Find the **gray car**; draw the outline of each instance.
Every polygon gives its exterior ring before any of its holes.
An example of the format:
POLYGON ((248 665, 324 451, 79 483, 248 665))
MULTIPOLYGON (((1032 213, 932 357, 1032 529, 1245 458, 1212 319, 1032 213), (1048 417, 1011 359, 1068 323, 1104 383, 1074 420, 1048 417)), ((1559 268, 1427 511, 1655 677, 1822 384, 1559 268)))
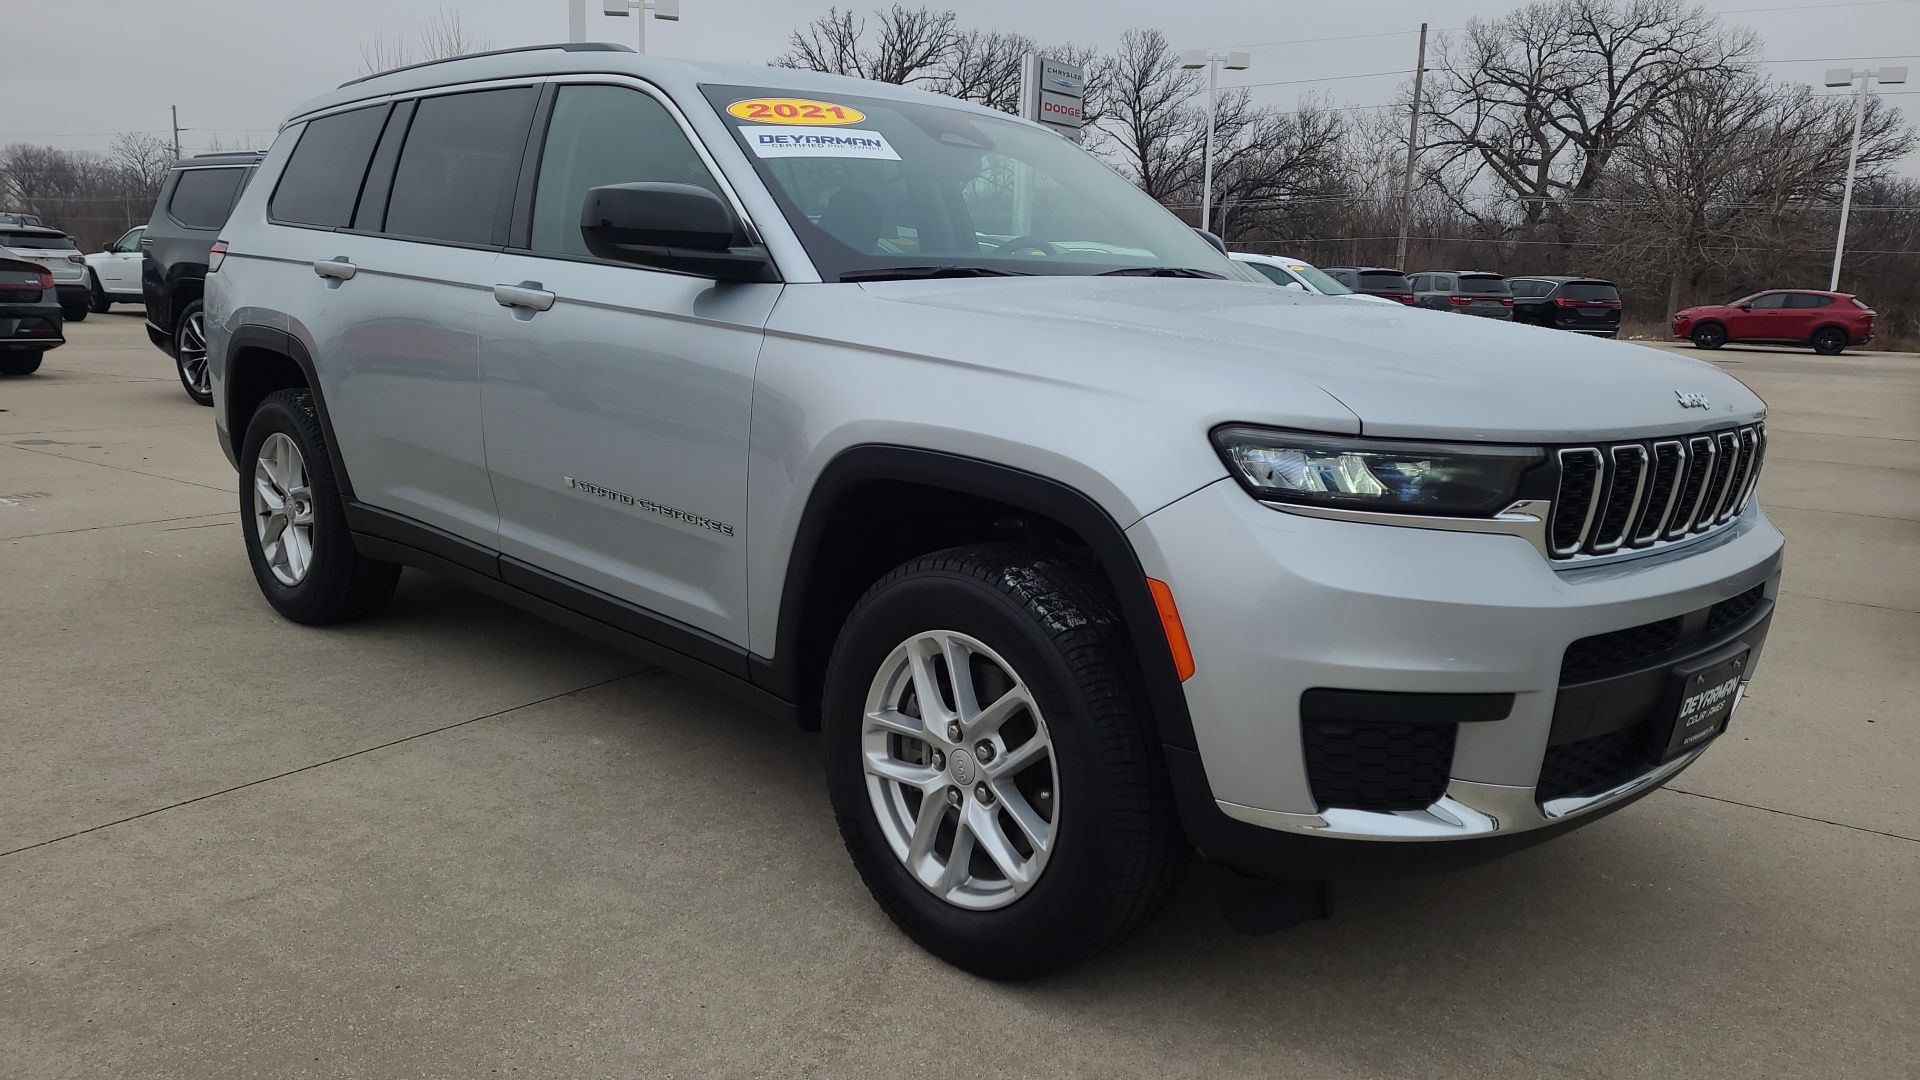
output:
POLYGON ((1778 587, 1783 541, 1753 498, 1765 442, 1763 402, 1711 365, 1653 350, 1278 289, 1246 272, 1095 158, 1032 123, 915 90, 799 71, 678 62, 579 44, 467 57, 358 80, 296 108, 234 209, 210 261, 205 312, 217 433, 239 472, 246 552, 266 601, 291 620, 322 625, 375 615, 406 565, 444 575, 669 667, 822 734, 827 788, 852 861, 889 917, 939 957, 989 977, 1029 977, 1083 960, 1135 932, 1165 904, 1193 853, 1215 865, 1229 917, 1258 931, 1319 914, 1328 878, 1468 866, 1568 831, 1647 794, 1697 760, 1725 727, 1756 665, 1778 587))

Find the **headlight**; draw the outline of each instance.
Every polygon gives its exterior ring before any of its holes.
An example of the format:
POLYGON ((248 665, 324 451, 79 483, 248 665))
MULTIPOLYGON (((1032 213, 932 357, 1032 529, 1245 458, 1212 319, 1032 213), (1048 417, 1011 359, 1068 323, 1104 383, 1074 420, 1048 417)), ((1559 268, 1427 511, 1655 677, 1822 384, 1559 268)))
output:
POLYGON ((1215 444, 1236 478, 1257 499, 1382 512, 1452 516, 1488 516, 1513 503, 1524 471, 1545 459, 1544 450, 1532 447, 1415 442, 1312 434, 1229 425, 1213 432, 1215 444))

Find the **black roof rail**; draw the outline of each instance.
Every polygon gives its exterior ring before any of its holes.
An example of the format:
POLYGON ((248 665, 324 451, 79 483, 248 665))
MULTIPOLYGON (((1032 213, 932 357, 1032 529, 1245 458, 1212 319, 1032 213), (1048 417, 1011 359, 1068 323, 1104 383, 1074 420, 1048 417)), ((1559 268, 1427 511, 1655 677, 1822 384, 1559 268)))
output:
POLYGON ((343 88, 387 75, 455 61, 536 51, 555 50, 570 52, 615 52, 636 53, 635 49, 623 44, 607 42, 568 42, 516 47, 472 53, 420 62, 378 72, 343 82, 336 88, 343 88))

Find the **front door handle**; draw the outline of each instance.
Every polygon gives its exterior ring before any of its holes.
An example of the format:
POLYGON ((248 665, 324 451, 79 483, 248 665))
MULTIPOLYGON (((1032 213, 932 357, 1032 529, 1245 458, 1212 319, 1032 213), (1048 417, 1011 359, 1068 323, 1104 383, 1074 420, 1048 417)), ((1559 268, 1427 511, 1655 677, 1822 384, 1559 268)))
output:
POLYGON ((312 265, 314 272, 320 277, 343 281, 353 278, 357 272, 357 267, 342 256, 332 259, 315 261, 312 265))
POLYGON ((526 309, 535 312, 548 311, 555 303, 556 295, 541 288, 539 282, 527 281, 517 285, 497 284, 492 287, 496 302, 505 307, 526 309))

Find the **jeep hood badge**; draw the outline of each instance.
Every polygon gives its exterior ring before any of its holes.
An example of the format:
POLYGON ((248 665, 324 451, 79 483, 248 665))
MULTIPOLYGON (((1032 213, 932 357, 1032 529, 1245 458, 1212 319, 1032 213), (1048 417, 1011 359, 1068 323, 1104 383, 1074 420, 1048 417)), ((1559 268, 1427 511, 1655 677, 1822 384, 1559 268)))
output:
POLYGON ((1676 397, 1681 408, 1695 408, 1706 410, 1710 408, 1710 403, 1705 395, 1697 392, 1690 392, 1675 390, 1676 397))

